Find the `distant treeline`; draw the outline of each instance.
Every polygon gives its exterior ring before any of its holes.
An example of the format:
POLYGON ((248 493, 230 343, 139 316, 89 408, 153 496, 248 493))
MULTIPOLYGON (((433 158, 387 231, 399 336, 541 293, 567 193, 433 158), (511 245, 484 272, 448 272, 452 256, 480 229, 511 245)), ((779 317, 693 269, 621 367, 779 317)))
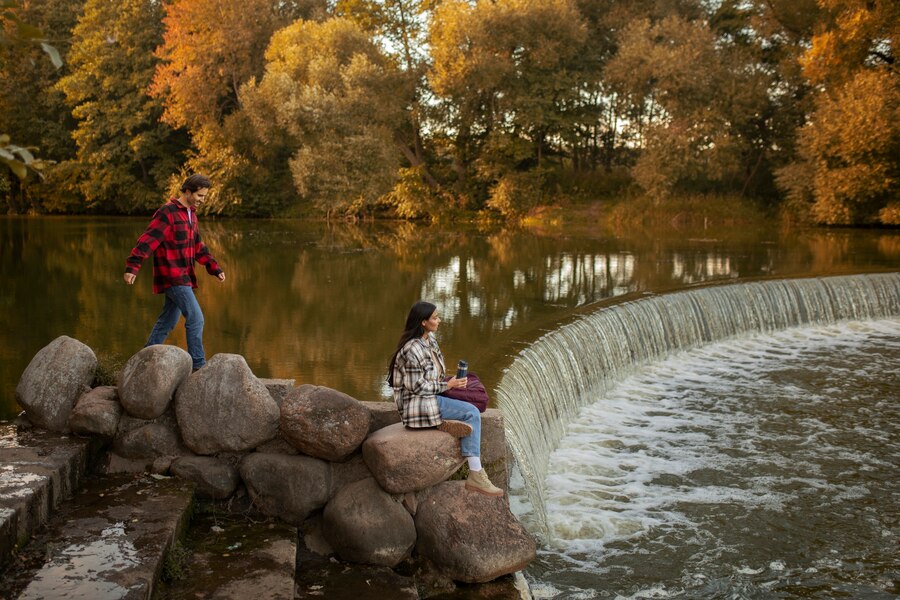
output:
POLYGON ((539 206, 636 190, 663 204, 672 194, 693 193, 755 197, 823 224, 900 224, 900 93, 895 56, 900 28, 900 3, 895 0, 156 0, 6 0, 0 20, 0 163, 0 193, 9 212, 136 213, 152 210, 186 172, 204 172, 217 184, 207 211, 227 215, 391 214, 405 218, 447 218, 465 211, 482 210, 513 219, 539 206))

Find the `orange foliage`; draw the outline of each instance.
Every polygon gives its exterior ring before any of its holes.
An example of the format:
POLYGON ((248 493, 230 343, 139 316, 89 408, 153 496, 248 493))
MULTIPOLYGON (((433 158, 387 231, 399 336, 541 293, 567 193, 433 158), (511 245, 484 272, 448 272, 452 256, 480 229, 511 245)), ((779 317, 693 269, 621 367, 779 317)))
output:
POLYGON ((217 123, 238 107, 238 92, 240 85, 263 72, 264 53, 272 34, 281 24, 272 2, 265 0, 176 0, 166 7, 164 44, 157 49, 157 56, 165 61, 157 69, 151 90, 152 95, 165 99, 164 120, 171 125, 199 129, 208 124, 217 123))

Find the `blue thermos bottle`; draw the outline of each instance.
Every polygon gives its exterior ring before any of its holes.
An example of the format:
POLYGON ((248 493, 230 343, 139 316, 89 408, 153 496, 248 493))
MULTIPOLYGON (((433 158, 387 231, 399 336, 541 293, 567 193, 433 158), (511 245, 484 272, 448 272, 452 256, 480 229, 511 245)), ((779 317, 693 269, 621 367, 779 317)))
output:
POLYGON ((467 372, 468 366, 467 361, 463 360, 458 361, 458 366, 456 376, 457 379, 467 378, 467 372))

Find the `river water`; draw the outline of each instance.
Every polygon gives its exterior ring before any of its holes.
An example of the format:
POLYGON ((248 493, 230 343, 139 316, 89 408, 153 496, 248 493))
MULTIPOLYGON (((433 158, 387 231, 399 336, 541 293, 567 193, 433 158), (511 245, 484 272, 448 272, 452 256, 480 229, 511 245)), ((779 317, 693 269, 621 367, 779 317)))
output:
MULTIPOLYGON (((599 393, 582 399, 545 457, 547 478, 540 482, 547 518, 536 519, 521 476, 512 505, 542 540, 542 555, 526 574, 537 598, 694 597, 886 597, 897 593, 897 408, 897 322, 888 318, 747 333, 659 356, 621 374, 599 393)), ((438 338, 449 362, 465 358, 496 396, 502 380, 536 341, 586 316, 614 306, 714 284, 900 270, 900 231, 784 229, 771 222, 723 230, 608 231, 586 224, 581 228, 516 231, 393 223, 331 226, 293 221, 205 221, 202 225, 205 240, 229 276, 223 285, 201 273, 199 297, 206 316, 205 351, 242 354, 257 376, 287 378, 337 388, 361 400, 386 399, 385 368, 410 305, 421 297, 437 303, 444 319, 438 338)), ((112 370, 141 348, 162 304, 152 293, 149 264, 130 288, 120 280, 125 258, 147 222, 144 218, 0 218, 0 419, 16 415, 14 387, 33 354, 63 333, 87 343, 112 370)), ((169 341, 185 347, 180 325, 169 341)))
MULTIPOLYGON (((546 487, 549 540, 531 571, 534 598, 896 598, 898 593, 900 526, 900 324, 899 318, 789 329, 769 334, 746 335, 682 352, 642 366, 582 410, 550 458, 546 487)), ((521 486, 515 499, 525 507, 521 486)))

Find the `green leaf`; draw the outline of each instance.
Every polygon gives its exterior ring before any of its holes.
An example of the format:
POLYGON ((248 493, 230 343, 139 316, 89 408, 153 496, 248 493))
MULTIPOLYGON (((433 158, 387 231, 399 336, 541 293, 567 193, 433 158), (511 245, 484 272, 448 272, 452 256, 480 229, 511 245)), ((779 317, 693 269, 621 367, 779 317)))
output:
POLYGON ((39 28, 21 21, 17 22, 17 36, 22 39, 27 40, 38 40, 44 37, 43 33, 39 28))

